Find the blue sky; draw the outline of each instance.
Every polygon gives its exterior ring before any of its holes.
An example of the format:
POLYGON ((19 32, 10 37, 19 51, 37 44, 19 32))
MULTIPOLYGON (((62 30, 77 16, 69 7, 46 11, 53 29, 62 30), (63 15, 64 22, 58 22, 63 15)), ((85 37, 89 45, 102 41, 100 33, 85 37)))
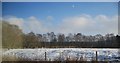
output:
MULTIPOLYGON (((9 16, 13 16, 12 17, 8 17, 4 19, 8 19, 9 22, 9 19, 14 17, 14 18, 23 20, 20 22, 24 22, 24 24, 22 24, 23 31, 26 33, 29 31, 27 30, 31 31, 31 30, 35 32, 38 33, 40 32, 38 31, 42 31, 40 30, 34 31, 36 29, 32 29, 30 30, 24 25, 30 25, 27 23, 32 17, 32 20, 36 21, 40 23, 42 23, 41 27, 46 29, 50 27, 51 27, 51 30, 47 30, 46 32, 50 32, 53 31, 57 33, 61 33, 57 31, 55 31, 56 28, 62 29, 60 28, 70 28, 70 26, 65 26, 66 25, 65 23, 68 22, 72 22, 71 20, 78 20, 78 22, 82 23, 83 22, 80 22, 81 21, 81 17, 84 17, 86 19, 92 19, 90 20, 98 22, 94 19, 97 19, 97 17, 101 17, 106 19, 107 17, 107 19, 112 18, 118 14, 118 6, 117 2, 3 2, 2 7, 2 11, 3 11, 2 13, 3 17, 9 16), (65 24, 64 26, 63 24, 63 23, 65 24), (54 27, 55 29, 53 29, 54 27), (79 19, 80 17, 80 20, 79 19), (61 27, 62 26, 64 27, 61 27)), ((72 32, 63 31, 63 33, 73 33, 80 32, 80 31, 86 34, 90 34, 101 33, 101 34, 107 32, 105 33, 110 33, 105 31, 99 32, 100 31, 92 32, 92 31, 88 33, 89 32, 85 32, 85 30, 78 26, 78 28, 75 29, 81 29, 82 30, 76 30, 76 31, 68 30, 72 32)), ((94 24, 95 26, 99 28, 101 26, 97 26, 97 24, 94 24)), ((88 28, 88 29, 93 30, 93 29, 88 28)), ((40 33, 41 33, 45 32, 43 31, 41 32, 40 33)), ((86 22, 87 21, 82 21, 84 22, 86 22)), ((74 21, 76 22, 77 22, 77 21, 74 21)), ((80 23, 79 25, 81 25, 80 23)), ((74 30, 74 29, 76 28, 72 29, 74 30)))
POLYGON ((2 2, 118 2, 120 0, 2 0, 2 2))
POLYGON ((105 3, 107 2, 101 3, 100 2, 94 3, 96 2, 90 3, 85 3, 81 2, 81 3, 78 2, 74 3, 76 2, 72 2, 66 3, 68 2, 61 3, 57 2, 59 3, 53 3, 55 2, 51 3, 47 2, 41 3, 43 2, 35 3, 30 2, 28 3, 20 3, 16 2, 18 3, 3 3, 3 16, 10 15, 11 15, 24 18, 31 16, 33 16, 33 15, 38 18, 45 19, 45 17, 50 15, 55 17, 55 18, 59 20, 64 17, 72 16, 82 14, 88 14, 94 16, 101 14, 104 14, 109 16, 118 14, 117 11, 118 7, 117 9, 117 2, 105 3), (74 9, 73 7, 74 5, 74 9))

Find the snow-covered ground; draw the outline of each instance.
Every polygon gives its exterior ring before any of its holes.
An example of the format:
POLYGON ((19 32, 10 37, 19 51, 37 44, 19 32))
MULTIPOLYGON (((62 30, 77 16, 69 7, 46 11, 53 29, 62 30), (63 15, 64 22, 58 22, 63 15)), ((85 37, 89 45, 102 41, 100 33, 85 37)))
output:
POLYGON ((98 61, 103 61, 107 60, 111 61, 116 60, 120 60, 120 58, 116 59, 114 58, 116 57, 120 57, 120 53, 118 49, 103 49, 99 48, 101 49, 97 48, 39 48, 37 49, 10 49, 6 51, 3 53, 3 57, 6 56, 10 56, 8 57, 16 56, 14 57, 19 58, 26 59, 32 61, 38 61, 45 60, 45 51, 46 53, 46 60, 49 61, 61 60, 62 61, 66 60, 67 58, 72 59, 76 59, 80 60, 81 58, 81 57, 86 59, 87 61, 91 61, 92 59, 96 57, 96 52, 97 50, 98 57, 98 61))

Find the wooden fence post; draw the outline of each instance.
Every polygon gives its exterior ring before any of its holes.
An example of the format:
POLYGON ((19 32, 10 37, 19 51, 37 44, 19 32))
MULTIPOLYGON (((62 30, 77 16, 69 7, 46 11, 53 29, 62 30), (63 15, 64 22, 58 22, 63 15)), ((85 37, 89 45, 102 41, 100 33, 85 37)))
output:
POLYGON ((96 63, 98 60, 98 55, 96 50, 96 63))
POLYGON ((47 58, 46 55, 46 51, 45 53, 45 62, 47 58))

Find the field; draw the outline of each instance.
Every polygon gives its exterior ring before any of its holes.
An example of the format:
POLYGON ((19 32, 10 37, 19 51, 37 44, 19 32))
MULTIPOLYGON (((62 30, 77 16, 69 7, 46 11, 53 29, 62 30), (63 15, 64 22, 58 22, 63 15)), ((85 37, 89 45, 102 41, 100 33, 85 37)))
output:
POLYGON ((3 61, 120 61, 120 53, 118 49, 111 49, 105 48, 107 49, 97 48, 37 48, 39 49, 35 48, 37 49, 10 49, 6 51, 2 54, 3 56, 3 61))

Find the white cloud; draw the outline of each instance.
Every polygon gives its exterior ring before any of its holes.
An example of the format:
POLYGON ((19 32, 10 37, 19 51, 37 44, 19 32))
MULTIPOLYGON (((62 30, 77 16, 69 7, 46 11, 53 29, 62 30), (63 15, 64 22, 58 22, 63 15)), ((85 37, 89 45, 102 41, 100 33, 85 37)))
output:
POLYGON ((47 18, 45 18, 49 21, 52 21, 53 19, 53 17, 51 16, 47 16, 47 18))
POLYGON ((8 21, 11 25, 12 24, 18 25, 21 29, 22 28, 24 20, 23 18, 17 18, 13 16, 10 16, 2 20, 8 21))
POLYGON ((47 32, 49 31, 44 27, 42 22, 40 21, 42 20, 38 20, 36 17, 32 16, 29 17, 25 19, 16 17, 14 16, 11 16, 3 18, 3 20, 8 21, 10 24, 14 24, 19 26, 23 31, 23 32, 28 33, 32 31, 33 32, 37 33, 42 32, 40 33, 47 32))
POLYGON ((38 20, 36 17, 32 16, 31 16, 25 20, 23 24, 24 24, 23 29, 24 32, 28 33, 32 31, 32 32, 39 33, 45 33, 50 31, 46 28, 46 25, 41 21, 43 20, 38 20))
MULTIPOLYGON (((18 25, 21 29, 22 28, 25 33, 27 33, 31 31, 35 32, 36 33, 45 33, 49 32, 62 33, 68 34, 69 33, 77 33, 79 32, 85 34, 96 34, 101 33, 99 34, 113 33, 118 34, 118 18, 117 14, 116 16, 114 16, 98 15, 94 17, 86 14, 82 15, 76 16, 73 16, 65 18, 60 22, 59 21, 59 25, 55 26, 53 22, 54 21, 50 21, 50 22, 37 19, 36 17, 32 16, 25 19, 21 18, 14 17, 10 17, 6 19, 4 20, 6 20, 12 24, 18 25)), ((50 20, 54 18, 52 16, 48 16, 47 18, 46 16, 46 19, 50 19, 50 20)))
POLYGON ((95 20, 97 22, 96 25, 100 27, 98 28, 100 32, 108 33, 112 33, 112 32, 116 34, 118 34, 118 16, 116 16, 118 15, 109 17, 104 15, 100 15, 96 17, 95 20))
POLYGON ((62 24, 60 24, 61 25, 60 28, 63 31, 63 33, 68 33, 68 32, 71 32, 74 33, 74 32, 76 33, 76 32, 80 32, 84 27, 88 27, 91 26, 91 24, 93 24, 94 22, 92 20, 90 16, 87 15, 80 15, 80 16, 68 17, 68 18, 63 19, 62 24), (90 24, 91 23, 91 24, 90 24))
POLYGON ((60 30, 58 31, 62 30, 60 31, 64 33, 69 33, 69 32, 73 33, 77 33, 80 32, 86 34, 96 34, 101 33, 99 34, 113 33, 118 34, 118 17, 116 16, 111 16, 111 17, 104 15, 98 15, 95 17, 93 17, 89 15, 79 15, 81 16, 76 16, 65 18, 62 23, 61 25, 60 23, 61 27, 60 25, 60 30))

